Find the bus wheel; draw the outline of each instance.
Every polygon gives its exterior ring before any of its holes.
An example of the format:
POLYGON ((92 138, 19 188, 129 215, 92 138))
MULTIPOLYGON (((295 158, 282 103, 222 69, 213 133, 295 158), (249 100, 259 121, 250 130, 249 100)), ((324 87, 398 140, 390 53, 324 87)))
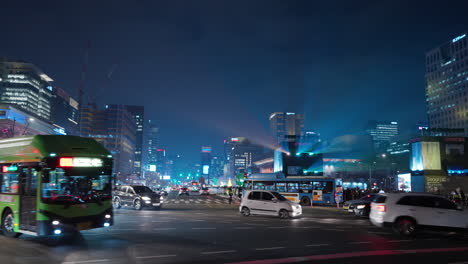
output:
POLYGON ((141 210, 142 208, 141 202, 138 198, 136 201, 135 199, 134 205, 134 209, 137 210, 141 210))
POLYGON ((114 208, 116 209, 120 209, 121 207, 121 203, 119 198, 117 197, 115 198, 114 199, 114 208))
POLYGON ((307 197, 302 197, 301 202, 300 200, 300 205, 305 206, 310 206, 310 199, 307 197))
POLYGON ((13 212, 10 211, 12 210, 6 210, 3 215, 2 218, 1 226, 2 228, 2 232, 5 236, 10 237, 18 237, 22 234, 14 232, 14 217, 13 212))

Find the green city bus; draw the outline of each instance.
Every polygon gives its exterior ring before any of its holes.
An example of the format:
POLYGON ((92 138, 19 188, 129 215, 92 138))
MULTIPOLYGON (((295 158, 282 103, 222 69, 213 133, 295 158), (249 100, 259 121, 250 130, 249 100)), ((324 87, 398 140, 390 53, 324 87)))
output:
POLYGON ((22 234, 41 236, 52 236, 59 235, 64 233, 109 226, 113 225, 112 196, 112 156, 104 147, 93 139, 74 136, 44 135, 12 138, 0 140, 0 205, 1 229, 3 234, 10 237, 16 237, 22 234))

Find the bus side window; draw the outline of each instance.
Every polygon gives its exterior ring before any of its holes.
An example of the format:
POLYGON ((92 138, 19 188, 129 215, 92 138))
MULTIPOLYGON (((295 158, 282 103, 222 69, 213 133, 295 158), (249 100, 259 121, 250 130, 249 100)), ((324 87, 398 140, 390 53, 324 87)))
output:
POLYGON ((323 189, 323 193, 328 194, 332 193, 333 191, 333 182, 323 182, 324 186, 325 185, 323 189))
POLYGON ((1 188, 1 192, 4 193, 18 193, 19 185, 18 178, 18 174, 16 173, 3 173, 2 175, 1 188))

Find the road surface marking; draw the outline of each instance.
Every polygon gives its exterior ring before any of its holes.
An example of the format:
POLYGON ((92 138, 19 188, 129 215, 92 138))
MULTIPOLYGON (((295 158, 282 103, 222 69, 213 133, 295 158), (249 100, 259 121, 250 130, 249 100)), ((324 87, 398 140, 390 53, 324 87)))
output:
POLYGON ((306 245, 306 247, 319 247, 326 246, 330 246, 330 244, 308 244, 310 245, 306 245))
POLYGON ((201 227, 199 228, 193 228, 191 229, 198 230, 212 230, 217 228, 213 227, 201 227))
POLYGON ((350 242, 347 244, 368 244, 372 242, 369 241, 359 241, 355 242, 350 242))
POLYGON ((173 230, 177 228, 154 228, 153 230, 157 231, 162 230, 173 230))
POLYGON ((413 240, 391 240, 387 242, 393 243, 402 242, 410 242, 413 240))
POLYGON ((201 252, 201 254, 215 254, 230 253, 238 252, 235 250, 227 250, 223 251, 219 251, 205 252, 201 252))
POLYGON ((259 251, 268 250, 283 249, 286 247, 272 247, 270 248, 256 248, 255 250, 259 251))
POLYGON ((97 259, 93 260, 77 261, 72 261, 62 262, 62 264, 72 264, 87 263, 91 263, 104 262, 108 262, 111 260, 109 259, 97 259))
POLYGON ((153 256, 139 256, 135 258, 142 259, 157 258, 173 257, 175 257, 178 255, 157 255, 153 256))
POLYGON ((185 201, 186 204, 189 204, 189 201, 185 201))
POLYGON ((135 231, 138 229, 110 229, 108 230, 115 231, 135 231))

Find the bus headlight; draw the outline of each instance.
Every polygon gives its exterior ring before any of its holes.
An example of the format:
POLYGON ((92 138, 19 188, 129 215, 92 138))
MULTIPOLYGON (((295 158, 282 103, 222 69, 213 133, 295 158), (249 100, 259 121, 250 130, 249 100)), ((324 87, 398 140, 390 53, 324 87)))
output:
POLYGON ((148 201, 152 199, 151 198, 146 196, 145 196, 141 198, 143 199, 142 200, 148 201))
POLYGON ((58 225, 61 223, 59 221, 55 220, 53 222, 52 220, 52 225, 58 225))

